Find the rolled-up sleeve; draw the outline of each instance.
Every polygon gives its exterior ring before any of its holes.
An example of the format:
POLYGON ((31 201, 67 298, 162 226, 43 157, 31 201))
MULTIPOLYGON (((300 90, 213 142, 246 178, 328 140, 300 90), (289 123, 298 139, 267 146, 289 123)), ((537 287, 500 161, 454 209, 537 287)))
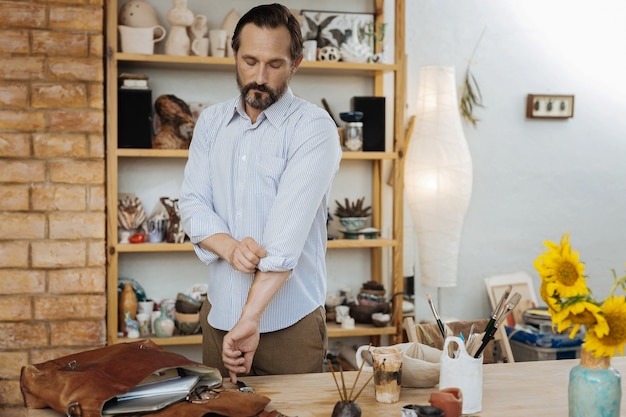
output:
POLYGON ((288 129, 294 135, 285 167, 279 182, 276 196, 265 225, 262 243, 268 254, 258 265, 260 271, 281 271, 293 269, 300 258, 305 244, 311 233, 320 232, 312 229, 316 216, 322 216, 324 225, 327 213, 320 209, 327 207, 324 200, 329 191, 334 177, 338 169, 341 153, 336 126, 320 108, 310 109, 316 115, 312 117, 310 113, 288 129))
POLYGON ((201 116, 196 124, 189 152, 189 157, 185 167, 184 179, 182 184, 179 205, 182 226, 194 245, 196 254, 202 262, 209 264, 217 260, 218 256, 213 252, 199 246, 200 242, 208 237, 218 233, 229 233, 228 226, 215 212, 213 208, 213 194, 211 182, 211 168, 209 151, 211 134, 212 129, 206 121, 211 119, 212 112, 207 109, 201 116))

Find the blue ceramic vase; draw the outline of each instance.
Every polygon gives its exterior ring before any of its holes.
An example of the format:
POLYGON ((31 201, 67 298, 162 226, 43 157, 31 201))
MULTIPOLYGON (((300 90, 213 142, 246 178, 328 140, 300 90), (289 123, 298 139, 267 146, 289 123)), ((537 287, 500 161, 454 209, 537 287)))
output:
POLYGON ((175 325, 173 320, 167 316, 167 306, 163 303, 160 308, 161 314, 154 322, 154 332, 156 337, 172 337, 175 325))
POLYGON ((581 363, 570 370, 568 393, 569 405, 569 417, 619 417, 621 401, 621 377, 617 370, 610 366, 610 357, 604 357, 596 358, 582 346, 581 351, 581 363))

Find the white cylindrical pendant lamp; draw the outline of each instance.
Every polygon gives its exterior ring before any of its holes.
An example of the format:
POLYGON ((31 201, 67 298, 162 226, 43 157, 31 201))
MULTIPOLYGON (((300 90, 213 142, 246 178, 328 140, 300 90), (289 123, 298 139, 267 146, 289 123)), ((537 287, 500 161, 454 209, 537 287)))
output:
POLYGON ((466 139, 463 131, 457 98, 454 66, 431 65, 420 67, 417 110, 414 129, 410 139, 405 161, 405 187, 406 197, 417 236, 421 277, 423 285, 435 287, 456 287, 461 232, 471 196, 473 178, 471 157, 466 139))

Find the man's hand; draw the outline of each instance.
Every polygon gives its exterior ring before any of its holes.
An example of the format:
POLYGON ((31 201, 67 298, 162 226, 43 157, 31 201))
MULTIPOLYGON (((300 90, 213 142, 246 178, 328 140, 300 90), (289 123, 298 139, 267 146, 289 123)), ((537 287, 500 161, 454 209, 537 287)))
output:
POLYGON ((241 241, 235 241, 234 245, 229 252, 227 260, 235 270, 246 273, 254 273, 257 266, 261 258, 265 257, 267 253, 255 240, 250 237, 246 237, 241 241))
POLYGON ((258 323, 251 320, 241 319, 225 336, 223 340, 222 353, 222 358, 224 365, 229 372, 231 382, 237 383, 237 374, 246 374, 250 372, 253 358, 259 343, 260 335, 258 328, 258 323))

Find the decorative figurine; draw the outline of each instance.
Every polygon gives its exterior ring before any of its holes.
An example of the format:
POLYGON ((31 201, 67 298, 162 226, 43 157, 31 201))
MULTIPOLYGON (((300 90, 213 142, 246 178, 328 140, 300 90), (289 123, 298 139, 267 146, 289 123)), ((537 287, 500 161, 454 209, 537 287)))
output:
POLYGON ((169 217, 169 221, 167 234, 166 241, 169 243, 183 243, 184 241, 185 233, 180 223, 180 214, 178 204, 178 199, 172 199, 168 197, 161 197, 160 200, 167 210, 169 217))
POLYGON ((188 149, 195 124, 195 122, 188 104, 174 95, 160 95, 155 102, 155 109, 160 121, 159 131, 154 137, 152 141, 152 147, 156 149, 188 149))
POLYGON ((193 22, 189 29, 190 40, 193 42, 193 40, 205 37, 208 35, 208 28, 207 17, 204 15, 196 15, 193 20, 193 22))
POLYGON ((170 32, 166 41, 165 48, 165 53, 169 55, 174 55, 187 56, 190 52, 190 39, 187 33, 187 28, 193 24, 194 19, 194 15, 187 7, 187 0, 173 0, 173 6, 168 12, 167 19, 170 24, 170 32))

